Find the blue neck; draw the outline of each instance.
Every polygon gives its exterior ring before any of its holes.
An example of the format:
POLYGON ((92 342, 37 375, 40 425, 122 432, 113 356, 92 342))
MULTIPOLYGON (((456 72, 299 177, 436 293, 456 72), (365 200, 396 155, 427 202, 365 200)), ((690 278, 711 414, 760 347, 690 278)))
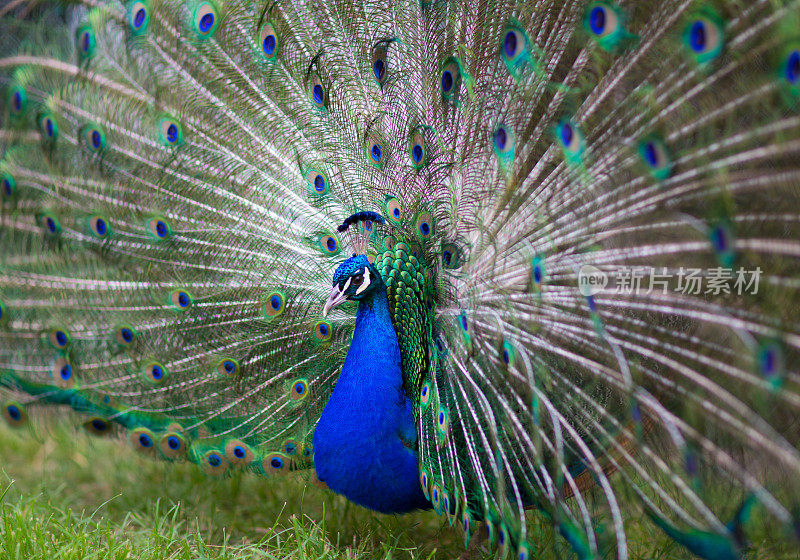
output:
POLYGON ((323 412, 314 434, 314 456, 318 477, 333 490, 364 506, 383 512, 402 512, 429 506, 420 489, 416 448, 416 433, 411 404, 404 391, 399 346, 389 312, 385 288, 382 283, 359 303, 353 338, 342 371, 332 395, 323 412))

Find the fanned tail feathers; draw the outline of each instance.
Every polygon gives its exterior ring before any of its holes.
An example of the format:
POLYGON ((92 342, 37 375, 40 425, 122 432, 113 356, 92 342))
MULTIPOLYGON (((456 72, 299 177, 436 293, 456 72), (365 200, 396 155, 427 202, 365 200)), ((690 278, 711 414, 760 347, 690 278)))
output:
POLYGON ((336 382, 354 326, 352 306, 321 317, 333 270, 348 253, 366 253, 385 278, 418 429, 421 486, 435 509, 469 535, 484 520, 492 542, 524 559, 536 554, 535 517, 546 520, 581 558, 630 557, 625 523, 642 512, 693 553, 706 558, 742 555, 741 521, 725 525, 744 501, 786 541, 800 532, 800 351, 800 154, 798 1, 749 2, 423 1, 230 2, 159 0, 87 2, 11 8, 0 22, 0 81, 4 89, 0 168, 0 383, 8 393, 2 416, 18 425, 37 404, 64 404, 88 416, 90 429, 124 426, 134 448, 169 459, 189 459, 215 475, 238 467, 270 475, 313 466, 313 428, 336 382), (348 215, 376 211, 386 223, 363 219, 337 232, 348 215))

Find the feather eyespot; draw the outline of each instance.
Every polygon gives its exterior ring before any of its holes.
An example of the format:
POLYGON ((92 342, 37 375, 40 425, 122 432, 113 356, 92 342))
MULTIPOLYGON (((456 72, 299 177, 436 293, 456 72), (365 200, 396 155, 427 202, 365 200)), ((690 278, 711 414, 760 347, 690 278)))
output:
POLYGON ((668 178, 672 170, 672 163, 665 145, 659 138, 648 138, 639 144, 638 152, 641 159, 647 167, 651 175, 655 178, 661 180, 668 178))
POLYGON ((284 451, 287 455, 295 455, 297 452, 298 445, 296 441, 291 439, 284 441, 283 447, 284 451))
POLYGON ((222 358, 217 364, 216 368, 216 372, 220 375, 226 377, 236 376, 239 372, 239 366, 238 361, 230 358, 222 358))
POLYGON ((495 131, 493 136, 494 144, 495 148, 500 152, 504 152, 508 150, 511 143, 509 140, 509 135, 507 130, 504 125, 500 125, 495 131))
POLYGON ((71 338, 68 332, 62 328, 53 328, 48 334, 48 341, 56 350, 65 350, 70 344, 71 338))
POLYGON ((426 499, 430 499, 429 481, 429 477, 426 469, 424 467, 420 469, 420 480, 421 488, 426 499))
POLYGON ((385 206, 387 216, 390 222, 395 225, 400 225, 404 216, 404 210, 403 203, 398 197, 391 196, 386 199, 385 206))
POLYGON ((368 219, 360 222, 361 231, 368 236, 375 232, 375 221, 368 219))
POLYGON ((112 430, 112 424, 108 421, 102 418, 94 417, 82 424, 84 428, 90 433, 97 436, 107 435, 112 430))
POLYGON ((439 441, 441 445, 446 438, 449 432, 449 414, 447 410, 441 404, 436 414, 436 420, 437 432, 439 436, 439 441))
POLYGON ((459 268, 461 265, 461 250, 454 244, 448 243, 443 245, 442 250, 442 264, 445 269, 449 269, 451 270, 459 268))
POLYGON ((460 61, 454 57, 450 57, 445 62, 440 73, 440 91, 445 100, 449 100, 453 98, 458 94, 464 73, 460 61))
POLYGON ((4 404, 2 408, 2 415, 6 422, 12 427, 18 427, 24 424, 27 419, 27 414, 25 408, 19 403, 15 401, 11 401, 4 404))
POLYGON ((143 367, 142 372, 143 377, 149 382, 158 384, 164 381, 168 375, 168 373, 165 367, 159 363, 155 362, 151 362, 143 367))
POLYGON ((427 408, 431 401, 432 388, 430 382, 427 381, 422 384, 420 391, 420 405, 423 411, 427 408))
POLYGON ((545 277, 544 259, 539 256, 535 256, 531 261, 531 277, 534 289, 540 290, 545 277))
POLYGON ((12 198, 16 191, 16 182, 13 176, 7 172, 3 172, 0 176, 0 196, 4 199, 8 199, 12 198))
POLYGON ((684 31, 683 41, 690 53, 700 65, 709 62, 721 54, 724 47, 724 35, 723 22, 713 13, 698 15, 689 22, 684 31))
POLYGON ((587 20, 589 31, 600 38, 614 32, 618 25, 617 17, 613 10, 607 4, 600 2, 594 2, 589 8, 587 12, 587 20))
POLYGON ((177 146, 181 144, 183 139, 183 136, 181 124, 173 117, 166 115, 160 118, 158 127, 159 137, 162 143, 166 146, 177 146))
MULTIPOLYGON (((420 213, 417 217, 416 222, 416 230, 418 235, 424 239, 430 239, 434 232, 433 215, 429 212, 425 211, 420 213)), ((420 257, 416 255, 418 259, 420 257)))
POLYGON ((283 293, 276 291, 267 295, 263 310, 264 315, 269 319, 277 317, 283 313, 286 305, 286 298, 283 293))
POLYGON ((521 543, 517 548, 517 560, 530 560, 530 547, 525 543, 521 543))
POLYGON ((114 340, 120 345, 124 347, 128 347, 132 345, 136 337, 136 332, 131 326, 123 325, 115 329, 114 334, 114 340))
POLYGON ((498 543, 500 547, 504 547, 507 542, 507 531, 501 522, 498 529, 498 543))
POLYGON ((155 240, 160 241, 168 238, 171 236, 172 232, 171 228, 168 222, 162 218, 152 218, 147 223, 147 228, 149 233, 155 240))
POLYGON ((7 99, 10 115, 13 117, 19 117, 24 113, 27 106, 27 94, 25 89, 19 85, 15 85, 10 88, 7 99))
POLYGON ((135 450, 144 453, 152 453, 154 450, 154 446, 155 438, 153 432, 147 428, 143 427, 132 429, 129 435, 129 440, 135 450))
POLYGON ((526 39, 521 30, 513 28, 508 28, 505 33, 502 44, 502 51, 503 55, 506 60, 513 60, 522 54, 525 50, 526 39))
POLYGON ((327 90, 322 82, 321 78, 314 73, 309 80, 308 93, 311 102, 319 109, 326 109, 327 107, 328 97, 327 90))
POLYGON ((757 352, 756 358, 756 362, 759 372, 763 378, 771 382, 773 386, 777 388, 782 382, 786 368, 786 360, 785 353, 781 345, 775 341, 770 341, 761 344, 757 352))
POLYGON ((569 120, 561 120, 556 128, 556 138, 562 150, 568 161, 574 163, 580 160, 583 154, 584 148, 584 138, 581 130, 576 124, 569 120))
POLYGON ((373 165, 379 168, 383 166, 386 160, 386 154, 384 145, 376 136, 371 136, 368 140, 365 149, 368 161, 373 165))
POLYGON ((465 537, 465 543, 469 538, 473 531, 473 519, 472 515, 469 511, 465 509, 461 517, 461 528, 464 533, 465 537))
POLYGON ((469 325, 466 313, 462 312, 457 317, 458 325, 464 340, 469 346, 471 339, 469 325))
POLYGON ((95 124, 88 124, 83 126, 80 132, 81 141, 85 148, 92 152, 97 153, 103 151, 106 147, 106 137, 102 128, 95 124))
POLYGON ((508 163, 514 155, 515 142, 513 132, 504 124, 500 124, 495 130, 493 136, 493 146, 497 157, 504 163, 508 163))
POLYGON ((44 213, 40 218, 40 223, 44 230, 45 235, 52 238, 57 237, 61 232, 61 225, 56 217, 49 213, 44 213))
POLYGON ((270 60, 274 59, 278 53, 279 43, 278 37, 272 24, 267 22, 262 25, 258 36, 261 54, 267 59, 270 60))
POLYGON ((500 47, 501 57, 509 73, 515 78, 519 78, 530 62, 531 58, 531 42, 526 32, 520 27, 516 23, 510 22, 505 28, 503 35, 501 36, 500 47))
POLYGON ((800 50, 796 49, 792 49, 784 58, 782 74, 783 79, 791 86, 797 86, 800 81, 800 50))
POLYGON ((8 321, 8 311, 3 301, 1 299, 0 302, 0 326, 6 324, 8 321))
POLYGON ((107 238, 110 232, 110 228, 106 219, 101 216, 96 215, 89 218, 88 222, 88 226, 91 233, 95 238, 102 239, 107 238))
POLYGON ((167 432, 160 438, 159 447, 161 452, 167 459, 176 459, 184 455, 187 451, 186 440, 180 433, 174 432, 167 432))
POLYGON ((418 169, 422 168, 427 162, 427 152, 425 138, 421 130, 417 129, 412 132, 409 141, 409 155, 411 160, 412 166, 418 169))
POLYGON ((87 23, 78 27, 75 35, 76 47, 78 54, 79 60, 87 60, 94 56, 96 47, 96 38, 93 29, 87 23))
POLYGON ((313 331, 316 340, 320 342, 326 342, 331 340, 333 332, 333 325, 329 321, 321 320, 315 323, 313 331))
POLYGON ((54 361, 52 372, 52 376, 58 386, 63 387, 71 387, 74 383, 74 371, 72 366, 67 357, 63 356, 54 361))
POLYGON ((383 85, 386 81, 388 76, 387 74, 388 62, 387 55, 388 53, 387 42, 382 40, 373 47, 372 56, 372 71, 373 77, 379 85, 383 85))
POLYGON ((225 455, 228 461, 233 465, 239 466, 249 464, 254 460, 255 456, 250 447, 241 440, 229 440, 225 446, 225 455))
POLYGON ((308 397, 309 390, 309 386, 307 380, 303 379, 298 379, 293 382, 291 387, 290 394, 291 399, 298 402, 304 400, 308 397))
POLYGON ((203 455, 202 463, 203 471, 212 476, 217 476, 221 475, 227 471, 229 463, 221 452, 212 449, 208 451, 203 455))
POLYGON ((800 42, 794 41, 783 48, 778 64, 777 71, 777 77, 782 87, 783 93, 791 107, 794 108, 797 99, 800 98, 800 42))
POLYGON ((327 234, 320 237, 318 242, 320 247, 324 253, 331 256, 336 255, 340 252, 340 244, 338 239, 335 235, 331 234, 327 234))
POLYGON ((176 289, 169 293, 169 301, 175 310, 184 311, 190 307, 193 303, 193 297, 186 291, 182 289, 176 289))
POLYGON ((442 511, 441 506, 441 491, 437 483, 432 483, 430 491, 430 500, 433 506, 436 513, 441 515, 442 511))
POLYGON ((316 196, 321 196, 330 193, 330 183, 328 177, 323 173, 314 169, 312 169, 307 172, 306 178, 312 194, 316 196))
POLYGON ((728 267, 732 265, 735 259, 735 237, 734 232, 731 226, 727 221, 723 221, 711 228, 709 232, 709 237, 712 247, 723 266, 728 267))
POLYGON ((128 24, 131 30, 135 34, 143 33, 146 29, 149 21, 149 10, 147 4, 142 1, 137 1, 129 4, 128 13, 128 24))
POLYGON ((199 37, 204 38, 211 37, 216 29, 218 22, 218 16, 216 8, 210 3, 204 2, 198 6, 194 13, 193 20, 194 30, 198 33, 199 37))
POLYGON ((269 474, 283 474, 289 471, 289 467, 290 463, 288 457, 280 453, 274 452, 267 455, 262 462, 263 471, 269 474))
POLYGON ((515 361, 516 355, 516 350, 513 344, 507 340, 502 343, 500 350, 500 358, 507 368, 513 367, 515 361))
POLYGON ((491 547, 495 547, 497 537, 495 528, 494 523, 489 519, 485 519, 485 525, 487 536, 487 540, 491 547))
POLYGON ((384 237, 382 242, 384 250, 389 251, 393 250, 394 247, 396 242, 395 237, 390 235, 388 235, 384 237))
POLYGON ((451 504, 449 495, 447 491, 442 487, 440 501, 441 505, 441 509, 444 514, 449 516, 451 504))
POLYGON ((38 124, 42 141, 45 142, 54 142, 58 136, 58 126, 53 116, 48 113, 43 113, 38 116, 38 124))
POLYGON ((623 26, 623 14, 615 6, 603 1, 594 1, 588 7, 584 19, 584 26, 591 35, 604 50, 611 50, 627 35, 623 26))

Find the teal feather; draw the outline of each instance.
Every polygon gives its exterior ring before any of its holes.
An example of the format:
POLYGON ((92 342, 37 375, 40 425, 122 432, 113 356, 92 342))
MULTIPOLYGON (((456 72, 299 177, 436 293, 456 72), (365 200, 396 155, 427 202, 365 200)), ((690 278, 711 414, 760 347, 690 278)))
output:
POLYGON ((800 218, 800 47, 797 0, 738 2, 612 2, 603 0, 318 2, 131 0, 40 0, 0 6, 0 413, 11 426, 22 426, 41 405, 75 410, 89 434, 122 434, 137 452, 169 461, 189 461, 215 476, 241 470, 268 477, 303 471, 357 502, 388 513, 428 507, 462 530, 466 544, 483 522, 492 546, 527 559, 544 523, 580 558, 631 557, 630 522, 644 518, 697 557, 742 558, 752 527, 791 547, 800 527, 800 370, 800 218), (368 275, 372 289, 356 293, 368 275))

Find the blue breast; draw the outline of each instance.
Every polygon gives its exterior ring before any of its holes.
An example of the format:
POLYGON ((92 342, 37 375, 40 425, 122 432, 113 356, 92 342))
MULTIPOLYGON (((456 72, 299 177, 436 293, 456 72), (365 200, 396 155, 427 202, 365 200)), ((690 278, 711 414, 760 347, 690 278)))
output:
POLYGON ((385 288, 359 304, 354 335, 340 376, 334 391, 321 416, 314 434, 314 460, 318 476, 329 488, 366 507, 385 513, 400 513, 430 507, 421 490, 418 474, 417 439, 411 403, 403 388, 399 345, 389 316, 385 288))

